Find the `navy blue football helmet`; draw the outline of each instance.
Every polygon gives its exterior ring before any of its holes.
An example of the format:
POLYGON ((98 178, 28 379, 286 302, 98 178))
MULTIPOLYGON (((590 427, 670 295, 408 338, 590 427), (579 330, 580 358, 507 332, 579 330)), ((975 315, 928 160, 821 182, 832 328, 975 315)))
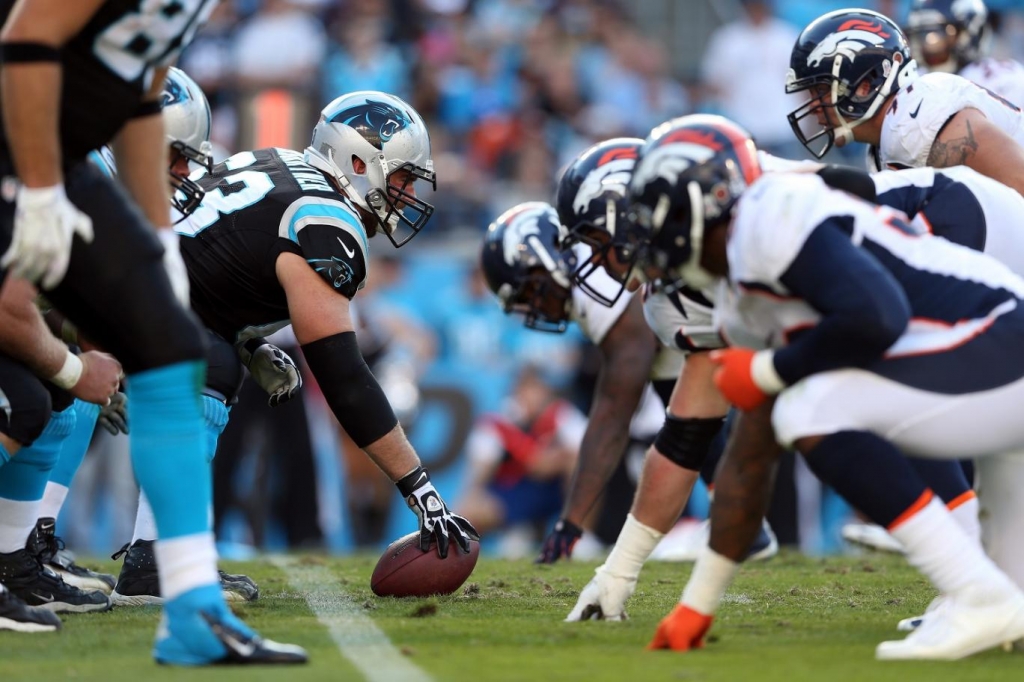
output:
POLYGON ((482 245, 481 266, 489 287, 497 296, 505 313, 515 312, 523 314, 525 327, 544 331, 560 333, 567 329, 572 309, 572 274, 576 266, 576 258, 571 249, 561 250, 566 234, 553 207, 545 202, 524 202, 506 211, 489 226, 482 245))
POLYGON ((984 56, 987 36, 986 28, 987 10, 983 0, 913 0, 909 14, 906 31, 912 52, 917 59, 931 71, 958 72, 966 66, 984 56))
POLYGON ((817 158, 823 157, 837 141, 847 144, 853 141, 853 128, 874 116, 887 99, 917 77, 917 67, 904 34, 891 19, 870 10, 856 9, 831 12, 816 19, 801 32, 793 49, 785 86, 786 93, 807 92, 809 100, 790 113, 788 119, 796 137, 817 158))
POLYGON ((566 169, 562 175, 556 191, 556 205, 559 217, 568 232, 568 242, 563 248, 575 243, 583 243, 591 248, 592 258, 582 261, 572 275, 575 284, 590 297, 606 306, 614 305, 625 289, 635 254, 626 238, 627 232, 623 231, 628 215, 628 186, 637 155, 644 141, 639 138, 614 138, 592 146, 579 155, 566 169), (612 297, 590 285, 588 278, 602 266, 610 277, 621 284, 618 290, 612 297), (609 261, 610 254, 614 254, 615 263, 609 261))
POLYGON ((734 206, 746 188, 761 175, 756 148, 749 134, 735 123, 721 116, 707 115, 692 115, 673 119, 654 129, 641 148, 630 185, 631 210, 630 229, 635 232, 634 240, 644 246, 639 249, 637 267, 649 281, 653 290, 671 293, 683 287, 699 289, 712 284, 713 278, 700 264, 704 234, 709 228, 730 220, 734 206))

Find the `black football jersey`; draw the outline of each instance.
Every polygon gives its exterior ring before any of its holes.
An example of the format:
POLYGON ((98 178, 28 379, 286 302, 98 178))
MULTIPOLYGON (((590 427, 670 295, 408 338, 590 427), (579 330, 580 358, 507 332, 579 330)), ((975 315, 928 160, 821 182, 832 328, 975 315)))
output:
MULTIPOLYGON (((63 71, 60 122, 63 161, 67 167, 80 161, 91 151, 108 143, 137 109, 145 92, 149 89, 156 68, 173 64, 215 6, 218 0, 107 0, 83 29, 64 46, 61 59, 63 71)), ((0 156, 6 168, 1 169, 5 174, 11 171, 5 135, 0 141, 0 156)), ((0 14, 5 21, 16 0, 0 0, 0 14)))
POLYGON ((192 308, 205 325, 232 343, 271 333, 288 323, 287 299, 276 275, 276 260, 283 251, 300 255, 341 295, 350 298, 364 285, 368 250, 365 228, 355 208, 331 186, 321 172, 305 163, 300 152, 274 148, 236 154, 213 168, 212 172, 192 175, 207 193, 197 211, 174 227, 181 236, 181 251, 190 276, 192 308))

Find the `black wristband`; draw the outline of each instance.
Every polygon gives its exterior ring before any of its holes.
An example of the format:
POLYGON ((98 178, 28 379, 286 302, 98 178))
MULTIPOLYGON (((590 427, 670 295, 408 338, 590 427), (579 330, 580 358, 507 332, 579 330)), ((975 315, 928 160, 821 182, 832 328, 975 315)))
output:
POLYGON ((387 397, 363 359, 354 332, 348 331, 305 344, 301 347, 308 366, 316 379, 327 402, 341 425, 357 445, 362 448, 375 442, 386 435, 399 424, 387 397))
POLYGON ((429 473, 421 466, 418 467, 395 483, 400 493, 405 498, 409 497, 414 491, 417 488, 425 482, 429 482, 429 473))
POLYGON ((60 62, 61 57, 60 49, 51 45, 35 42, 5 42, 0 44, 0 60, 4 63, 60 62))
POLYGON ((160 100, 143 100, 131 115, 130 118, 142 118, 162 113, 162 105, 160 100))

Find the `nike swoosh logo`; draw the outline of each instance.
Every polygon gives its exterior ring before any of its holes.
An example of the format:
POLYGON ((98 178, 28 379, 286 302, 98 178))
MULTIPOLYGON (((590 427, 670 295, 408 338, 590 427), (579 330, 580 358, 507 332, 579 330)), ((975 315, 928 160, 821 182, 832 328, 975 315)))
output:
POLYGON ((256 649, 254 645, 250 643, 244 643, 239 641, 226 633, 222 632, 222 642, 228 646, 242 658, 247 658, 252 656, 256 649))
POLYGON ((338 236, 337 239, 342 246, 344 251, 349 258, 354 258, 355 254, 355 250, 350 249, 338 236))
POLYGON ((45 596, 38 593, 32 593, 32 597, 33 596, 41 601, 49 603, 49 602, 53 602, 56 598, 52 594, 45 596))
POLYGON ((921 106, 924 103, 920 101, 917 107, 914 111, 909 114, 911 118, 916 118, 920 110, 921 106))

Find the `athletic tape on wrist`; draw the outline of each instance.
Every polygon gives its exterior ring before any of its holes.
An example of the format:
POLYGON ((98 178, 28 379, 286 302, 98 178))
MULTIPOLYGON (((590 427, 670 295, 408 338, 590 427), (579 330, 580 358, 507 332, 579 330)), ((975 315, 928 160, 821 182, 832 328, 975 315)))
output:
POLYGON ((50 378, 50 382, 63 389, 68 390, 74 387, 80 379, 84 368, 82 361, 73 353, 68 350, 64 362, 60 370, 50 378))

